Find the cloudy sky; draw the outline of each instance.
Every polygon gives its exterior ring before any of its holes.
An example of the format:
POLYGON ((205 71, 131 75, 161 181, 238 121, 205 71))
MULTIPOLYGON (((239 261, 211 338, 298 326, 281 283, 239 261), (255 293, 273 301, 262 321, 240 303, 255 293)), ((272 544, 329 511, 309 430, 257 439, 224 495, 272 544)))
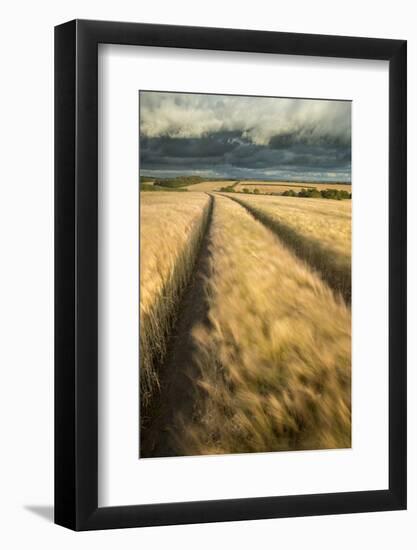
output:
POLYGON ((351 103, 342 101, 271 98, 155 92, 140 92, 140 164, 141 174, 159 177, 170 177, 178 175, 201 175, 205 177, 216 178, 316 181, 351 181, 351 103))

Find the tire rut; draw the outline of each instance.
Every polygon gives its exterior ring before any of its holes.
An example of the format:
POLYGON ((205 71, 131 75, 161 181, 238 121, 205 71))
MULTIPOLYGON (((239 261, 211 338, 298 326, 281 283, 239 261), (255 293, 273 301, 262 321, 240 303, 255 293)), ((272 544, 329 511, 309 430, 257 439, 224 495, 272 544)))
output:
POLYGON ((140 429, 140 458, 180 456, 184 454, 181 450, 179 443, 184 424, 193 417, 195 406, 195 387, 193 382, 200 374, 194 357, 196 349, 192 336, 192 328, 198 324, 206 324, 208 320, 208 304, 206 298, 206 281, 210 273, 210 236, 215 198, 210 194, 210 200, 209 213, 205 232, 196 262, 193 276, 184 295, 179 308, 177 321, 171 336, 166 359, 160 369, 160 391, 151 410, 151 419, 148 425, 140 429))
POLYGON ((326 250, 318 244, 310 241, 286 225, 277 221, 272 221, 266 216, 262 216, 257 210, 242 202, 237 198, 221 195, 223 197, 236 203, 246 210, 254 219, 261 223, 279 239, 283 245, 292 251, 294 255, 309 265, 328 286, 332 289, 336 296, 340 296, 349 307, 351 303, 351 276, 346 269, 341 269, 336 266, 329 265, 324 259, 327 254, 326 250))

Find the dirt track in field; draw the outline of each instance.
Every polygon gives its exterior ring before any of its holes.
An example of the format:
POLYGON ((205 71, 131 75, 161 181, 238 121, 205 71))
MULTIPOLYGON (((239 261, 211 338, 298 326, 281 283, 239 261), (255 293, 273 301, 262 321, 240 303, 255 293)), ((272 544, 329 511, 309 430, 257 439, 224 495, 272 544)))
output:
POLYGON ((351 303, 351 279, 350 268, 347 270, 336 265, 334 266, 326 262, 327 250, 318 242, 303 236, 299 233, 283 223, 279 223, 270 219, 249 205, 243 202, 236 197, 221 195, 238 204, 248 212, 253 218, 261 223, 267 228, 296 256, 307 263, 312 270, 334 291, 336 297, 341 297, 349 306, 351 303))
MULTIPOLYGON (((241 203, 237 198, 210 194, 211 204, 206 230, 195 265, 194 274, 181 302, 176 323, 172 333, 165 362, 159 369, 160 390, 155 399, 149 415, 150 419, 149 424, 142 428, 140 435, 140 458, 185 456, 182 444, 184 429, 198 417, 199 413, 196 382, 200 377, 200 371, 195 359, 196 349, 192 334, 193 327, 200 324, 207 325, 209 308, 206 296, 207 281, 210 277, 212 254, 210 250, 213 227, 213 210, 219 207, 219 201, 228 199, 238 205, 273 233, 275 237, 295 255, 298 255, 286 238, 282 239, 282 232, 278 231, 256 215, 247 205, 241 203)), ((349 303, 350 295, 344 299, 349 303)), ((309 266, 314 270, 314 265, 309 266)))
POLYGON ((209 276, 210 266, 210 236, 212 216, 215 200, 211 196, 211 206, 206 231, 195 266, 194 275, 185 294, 181 303, 177 321, 171 337, 166 360, 160 369, 160 392, 153 406, 150 424, 141 430, 140 439, 140 458, 179 456, 183 454, 178 444, 183 426, 191 419, 194 413, 195 395, 195 381, 198 377, 199 371, 194 359, 195 347, 192 336, 192 329, 194 325, 208 323, 208 306, 205 296, 206 281, 209 276))

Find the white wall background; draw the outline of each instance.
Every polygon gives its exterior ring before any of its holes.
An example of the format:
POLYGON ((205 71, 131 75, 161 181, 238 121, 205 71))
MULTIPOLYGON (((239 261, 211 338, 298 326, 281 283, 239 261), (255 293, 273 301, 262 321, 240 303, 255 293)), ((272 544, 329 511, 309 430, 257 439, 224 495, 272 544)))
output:
POLYGON ((1 145, 0 180, 0 332, 1 336, 0 353, 1 378, 0 387, 0 544, 7 549, 28 547, 65 550, 71 548, 158 548, 260 548, 275 547, 292 548, 349 549, 370 546, 380 550, 396 547, 403 549, 416 548, 417 486, 416 466, 417 461, 416 328, 417 286, 411 282, 409 290, 409 511, 401 512, 154 528, 76 534, 52 524, 53 472, 53 26, 70 19, 79 18, 245 28, 313 33, 336 34, 408 39, 409 66, 409 280, 415 282, 417 274, 416 158, 417 36, 413 3, 406 0, 336 3, 332 0, 285 2, 259 0, 249 3, 215 0, 205 3, 182 0, 143 2, 124 0, 39 0, 35 2, 14 0, 1 8, 1 39, 0 134, 1 145))

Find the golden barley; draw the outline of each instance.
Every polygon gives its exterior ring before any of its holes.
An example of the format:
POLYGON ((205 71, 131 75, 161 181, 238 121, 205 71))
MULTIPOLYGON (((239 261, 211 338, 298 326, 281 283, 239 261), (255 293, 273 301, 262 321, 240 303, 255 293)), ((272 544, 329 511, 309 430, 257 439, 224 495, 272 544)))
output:
POLYGON ((223 187, 233 185, 234 181, 228 180, 220 180, 218 181, 211 181, 199 182, 199 183, 187 186, 188 191, 197 192, 195 191, 203 192, 207 192, 220 190, 223 187))
POLYGON ((246 207, 259 219, 279 235, 286 244, 292 247, 299 256, 320 272, 324 279, 349 302, 351 294, 351 201, 334 201, 323 199, 312 199, 281 197, 248 196, 240 195, 227 195, 246 207))
POLYGON ((176 313, 181 296, 191 276, 199 246, 206 227, 210 204, 210 196, 202 194, 172 193, 159 192, 159 193, 141 193, 140 214, 140 377, 141 411, 142 418, 159 384, 157 365, 161 363, 165 357, 169 335, 175 319, 176 313))
POLYGON ((211 274, 208 281, 209 323, 195 328, 193 332, 198 351, 196 357, 201 373, 198 385, 201 393, 196 399, 196 421, 186 424, 180 436, 183 454, 210 454, 349 447, 351 442, 350 385, 351 343, 351 325, 350 310, 305 263, 296 258, 264 225, 254 219, 243 207, 224 197, 216 195, 210 232, 211 244, 211 274))

